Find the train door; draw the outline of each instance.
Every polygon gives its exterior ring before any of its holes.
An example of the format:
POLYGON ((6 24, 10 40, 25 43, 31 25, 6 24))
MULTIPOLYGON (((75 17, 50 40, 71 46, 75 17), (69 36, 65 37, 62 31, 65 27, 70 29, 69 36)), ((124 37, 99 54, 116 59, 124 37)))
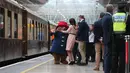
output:
POLYGON ((22 18, 23 25, 21 26, 23 27, 22 30, 23 33, 22 34, 23 40, 22 38, 23 45, 22 43, 23 48, 22 46, 23 50, 22 48, 22 54, 23 56, 27 56, 27 45, 28 47, 27 42, 27 36, 28 38, 27 34, 28 36, 27 27, 27 11, 25 10, 23 10, 22 15, 23 15, 22 18))

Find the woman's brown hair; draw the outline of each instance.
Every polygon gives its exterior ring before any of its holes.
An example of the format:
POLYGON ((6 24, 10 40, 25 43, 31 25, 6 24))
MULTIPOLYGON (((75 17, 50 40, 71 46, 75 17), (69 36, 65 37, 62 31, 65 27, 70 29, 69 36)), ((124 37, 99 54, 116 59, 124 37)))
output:
POLYGON ((76 22, 74 18, 70 18, 72 19, 69 19, 70 24, 76 26, 76 22))

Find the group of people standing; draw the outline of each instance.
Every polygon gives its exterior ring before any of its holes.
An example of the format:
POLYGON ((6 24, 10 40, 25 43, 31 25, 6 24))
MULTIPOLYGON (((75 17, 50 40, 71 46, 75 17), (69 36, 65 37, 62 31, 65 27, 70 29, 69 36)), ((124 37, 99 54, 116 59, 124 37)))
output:
MULTIPOLYGON (((80 15, 79 17, 79 21, 81 21, 77 24, 79 25, 76 25, 76 22, 74 18, 72 18, 69 20, 70 24, 69 28, 68 25, 66 22, 62 21, 59 22, 55 32, 51 32, 55 35, 55 39, 53 41, 52 47, 50 51, 51 51, 51 53, 63 54, 60 50, 64 51, 64 55, 67 54, 69 58, 69 64, 71 65, 75 63, 75 59, 77 58, 74 58, 73 53, 73 48, 74 48, 76 43, 78 43, 78 47, 75 48, 78 48, 74 50, 77 50, 79 52, 79 56, 81 56, 80 60, 81 59, 78 63, 80 65, 84 65, 88 64, 88 60, 86 56, 86 44, 88 40, 89 36, 88 38, 89 34, 88 36, 89 32, 89 27, 87 23, 86 24, 85 19, 83 15, 80 15), (59 37, 58 34, 59 33, 62 33, 61 35, 59 34, 59 37), (63 39, 63 37, 65 38, 67 39, 63 39), (64 36, 67 35, 69 36, 64 36), (60 47, 57 47, 58 46, 60 47)), ((60 61, 57 62, 55 59, 55 64, 60 63, 60 61)), ((65 62, 64 60, 65 64, 67 63, 66 59, 65 62)), ((56 56, 52 55, 54 56, 54 58, 58 56, 56 56)), ((77 55, 77 54, 78 53, 74 54, 77 55)))
POLYGON ((104 65, 103 67, 104 73, 125 73, 125 35, 130 35, 130 18, 129 13, 126 13, 130 11, 129 10, 128 3, 125 1, 120 1, 119 3, 118 1, 117 8, 117 12, 114 13, 114 8, 112 4, 108 4, 106 7, 106 12, 101 21, 102 21, 102 22, 103 36, 104 52, 104 65))
POLYGON ((53 32, 51 33, 55 35, 55 39, 53 41, 52 47, 50 51, 54 57, 54 63, 56 64, 60 64, 60 63, 72 65, 75 63, 76 57, 74 56, 78 56, 77 64, 80 65, 87 65, 89 60, 90 55, 92 60, 94 57, 96 62, 94 70, 99 71, 100 65, 100 60, 101 56, 103 59, 103 67, 104 73, 125 73, 125 41, 124 37, 126 34, 130 34, 130 17, 127 12, 127 2, 123 1, 122 1, 118 3, 118 10, 113 16, 113 12, 114 8, 112 4, 108 4, 106 7, 106 12, 102 12, 100 15, 100 19, 94 23, 94 25, 89 26, 85 20, 84 16, 82 15, 79 16, 79 21, 77 26, 74 18, 69 19, 70 25, 69 27, 68 24, 66 22, 62 21, 59 22, 57 28, 56 26, 55 32, 53 32), (92 49, 95 50, 96 55, 92 53, 92 49), (66 60, 66 59, 68 55, 69 61, 66 60), (95 48, 92 48, 92 47, 94 44, 95 48), (101 49, 102 51, 102 56, 101 55, 101 49), (89 50, 91 48, 91 53, 90 50, 89 50), (95 55, 95 57, 92 56, 95 55))

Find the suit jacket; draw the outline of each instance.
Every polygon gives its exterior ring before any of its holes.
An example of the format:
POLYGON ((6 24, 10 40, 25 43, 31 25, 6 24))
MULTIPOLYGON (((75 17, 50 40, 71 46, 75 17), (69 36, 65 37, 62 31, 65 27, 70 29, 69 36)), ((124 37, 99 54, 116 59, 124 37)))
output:
POLYGON ((103 34, 103 41, 104 45, 109 45, 107 44, 111 43, 112 39, 112 33, 113 29, 111 28, 113 28, 113 24, 112 15, 111 15, 108 13, 107 12, 103 18, 102 19, 103 34))
POLYGON ((95 38, 95 42, 101 42, 99 41, 102 36, 103 38, 103 32, 102 23, 102 19, 99 20, 94 23, 94 32, 95 38))
POLYGON ((80 21, 78 25, 79 25, 77 36, 78 41, 87 41, 88 43, 88 39, 89 35, 88 37, 89 28, 88 25, 85 21, 84 19, 81 23, 80 21))
POLYGON ((127 20, 126 25, 127 23, 126 30, 126 34, 130 35, 130 16, 129 14, 127 20))

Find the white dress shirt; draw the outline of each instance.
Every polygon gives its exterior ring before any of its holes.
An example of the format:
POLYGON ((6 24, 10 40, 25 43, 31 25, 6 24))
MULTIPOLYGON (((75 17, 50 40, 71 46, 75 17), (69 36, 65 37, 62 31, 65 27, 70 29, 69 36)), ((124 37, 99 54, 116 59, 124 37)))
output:
POLYGON ((94 43, 94 38, 95 36, 93 32, 91 32, 93 31, 89 32, 89 43, 94 43))

